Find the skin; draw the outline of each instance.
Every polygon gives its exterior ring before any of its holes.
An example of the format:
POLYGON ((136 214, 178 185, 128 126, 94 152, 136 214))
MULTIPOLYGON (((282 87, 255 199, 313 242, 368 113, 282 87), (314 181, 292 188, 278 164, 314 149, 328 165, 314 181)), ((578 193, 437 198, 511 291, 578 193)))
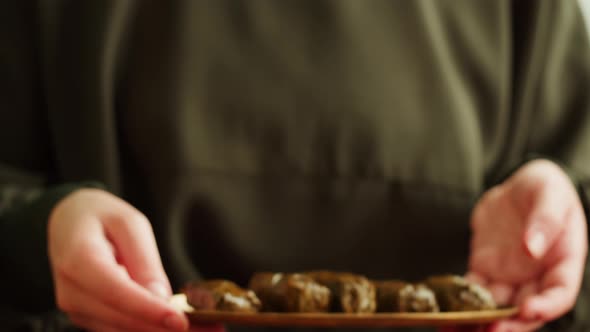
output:
POLYGON ((579 196, 569 178, 558 165, 546 160, 536 160, 526 164, 502 184, 485 193, 477 204, 472 215, 472 236, 468 278, 489 288, 500 305, 517 305, 520 310, 518 317, 496 323, 490 326, 444 329, 440 332, 477 331, 506 332, 527 332, 537 330, 547 322, 558 318, 573 308, 582 283, 583 271, 588 249, 587 226, 579 196))
MULTIPOLYGON (((474 331, 515 332, 535 331, 546 322, 559 317, 572 308, 580 289, 588 244, 586 223, 580 200, 569 178, 557 165, 545 160, 537 160, 528 163, 502 184, 489 190, 476 205, 472 217, 472 242, 468 277, 490 289, 499 304, 514 304, 521 308, 517 318, 484 327, 446 328, 440 332, 474 331)), ((69 195, 54 208, 49 221, 49 255, 54 277, 58 306, 78 325, 92 331, 120 332, 127 331, 185 331, 189 328, 186 318, 169 305, 167 300, 171 294, 170 284, 163 269, 150 223, 144 215, 119 198, 100 190, 84 189, 69 195)), ((222 332, 222 326, 195 326, 190 331, 222 332)))
MULTIPOLYGON (((54 279, 57 303, 58 307, 67 314, 75 324, 91 331, 112 332, 127 332, 140 331, 144 332, 187 331, 189 325, 185 316, 174 309, 168 302, 171 292, 171 287, 162 265, 152 229, 146 217, 126 202, 104 191, 92 189, 84 189, 71 194, 60 202, 53 210, 48 224, 49 254, 54 279)), ((221 332, 223 327, 213 326, 195 327, 190 331, 209 332, 221 332)))

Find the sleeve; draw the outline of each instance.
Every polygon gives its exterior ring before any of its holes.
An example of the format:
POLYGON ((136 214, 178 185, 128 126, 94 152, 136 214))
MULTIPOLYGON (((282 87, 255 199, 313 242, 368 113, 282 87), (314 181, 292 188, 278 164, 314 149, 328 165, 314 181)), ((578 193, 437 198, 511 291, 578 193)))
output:
POLYGON ((41 314, 32 315, 20 312, 16 312, 0 307, 0 325, 3 331, 34 332, 82 332, 83 330, 73 325, 66 315, 58 311, 52 311, 41 314))
POLYGON ((91 182, 66 184, 46 188, 41 185, 35 186, 33 180, 25 181, 25 177, 14 170, 9 170, 5 167, 0 169, 0 177, 4 180, 0 182, 0 267, 1 275, 0 291, 2 295, 2 302, 10 305, 12 309, 25 312, 42 312, 54 307, 53 286, 47 251, 47 224, 48 218, 54 206, 63 198, 75 190, 85 187, 101 187, 91 182))
POLYGON ((55 307, 51 275, 48 261, 46 232, 48 215, 59 200, 78 188, 97 185, 88 183, 52 184, 60 181, 55 172, 53 150, 45 112, 44 95, 41 82, 41 74, 38 68, 38 55, 36 43, 35 2, 23 1, 10 1, 2 4, 0 12, 0 40, 2 47, 0 53, 0 295, 0 308, 26 314, 46 312, 55 307))

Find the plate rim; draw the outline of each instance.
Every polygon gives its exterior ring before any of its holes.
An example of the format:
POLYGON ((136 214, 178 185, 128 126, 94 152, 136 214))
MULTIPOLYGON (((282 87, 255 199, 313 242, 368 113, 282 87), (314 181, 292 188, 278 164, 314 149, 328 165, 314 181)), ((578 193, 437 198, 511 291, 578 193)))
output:
POLYGON ((251 313, 205 310, 195 310, 186 303, 186 297, 182 294, 178 294, 173 297, 172 303, 175 308, 184 313, 193 324, 223 324, 237 326, 300 327, 373 327, 436 326, 467 325, 474 325, 491 323, 500 319, 509 318, 518 314, 518 307, 510 307, 491 310, 429 313, 402 313, 394 312, 358 313, 295 313, 263 312, 251 313))

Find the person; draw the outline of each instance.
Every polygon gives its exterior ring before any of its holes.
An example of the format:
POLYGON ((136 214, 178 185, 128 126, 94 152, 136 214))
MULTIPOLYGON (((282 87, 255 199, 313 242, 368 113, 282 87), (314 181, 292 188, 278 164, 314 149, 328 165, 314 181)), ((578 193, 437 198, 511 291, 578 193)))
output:
MULTIPOLYGON (((200 278, 227 278, 243 284, 255 270, 292 271, 320 268, 358 272, 370 277, 415 280, 437 273, 461 273, 490 288, 499 304, 520 306, 519 316, 485 327, 492 331, 587 331, 589 304, 586 217, 590 179, 590 47, 577 4, 574 0, 488 1, 453 0, 423 1, 366 0, 254 1, 221 0, 209 1, 8 1, 2 4, 0 68, 0 219, 1 323, 10 331, 62 331, 76 326, 94 331, 185 331, 189 323, 166 300, 186 282, 200 278)), ((194 331, 219 330, 219 326, 192 326, 194 331)))

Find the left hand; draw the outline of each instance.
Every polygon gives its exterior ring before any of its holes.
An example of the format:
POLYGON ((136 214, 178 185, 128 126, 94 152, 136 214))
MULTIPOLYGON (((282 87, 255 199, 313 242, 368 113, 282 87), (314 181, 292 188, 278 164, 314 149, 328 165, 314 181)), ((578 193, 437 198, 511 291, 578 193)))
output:
POLYGON ((494 323, 488 330, 495 332, 526 332, 533 331, 543 326, 545 322, 558 318, 573 308, 581 286, 588 247, 586 220, 580 199, 570 179, 558 165, 546 160, 535 160, 526 164, 503 183, 486 192, 474 209, 472 217, 472 235, 468 277, 489 288, 499 305, 518 305, 520 312, 517 318, 494 323))

